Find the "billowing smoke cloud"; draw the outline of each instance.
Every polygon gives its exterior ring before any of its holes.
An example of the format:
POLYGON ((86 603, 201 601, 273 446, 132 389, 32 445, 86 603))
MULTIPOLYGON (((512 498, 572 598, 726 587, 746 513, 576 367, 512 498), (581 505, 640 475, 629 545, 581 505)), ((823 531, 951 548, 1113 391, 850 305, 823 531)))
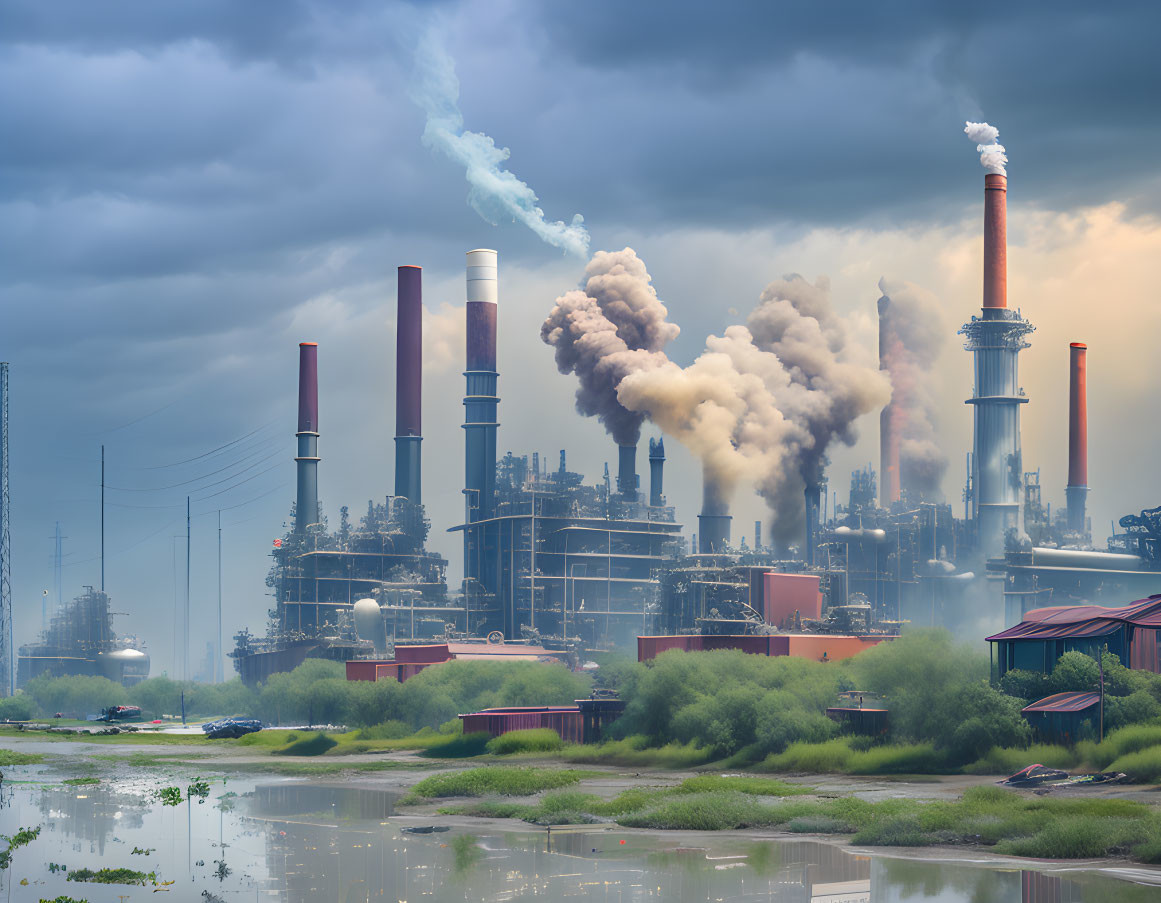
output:
POLYGON ((941 352, 946 334, 936 300, 918 287, 903 281, 889 281, 884 278, 879 281, 880 365, 888 372, 892 386, 891 401, 884 413, 891 421, 900 439, 900 479, 903 489, 926 499, 938 499, 942 479, 948 465, 947 457, 937 440, 938 404, 932 390, 931 373, 941 352))
POLYGON ((555 349, 556 364, 561 373, 576 373, 580 384, 576 393, 576 410, 587 416, 597 416, 619 445, 637 444, 645 413, 627 410, 617 399, 617 386, 628 373, 651 366, 651 357, 679 334, 679 327, 667 321, 667 309, 657 295, 644 264, 630 247, 618 252, 598 251, 587 266, 584 289, 571 291, 559 297, 541 329, 542 340, 555 349))
POLYGON ((1006 164, 1008 160, 1004 146, 998 143, 999 132, 997 128, 985 122, 976 122, 966 121, 964 131, 971 140, 977 143, 977 151, 979 152, 981 165, 990 172, 1006 176, 1006 164))
MULTIPOLYGON (((723 336, 709 336, 704 352, 690 365, 682 368, 658 349, 620 349, 601 358, 607 380, 601 387, 615 386, 617 402, 628 411, 643 414, 684 445, 702 462, 707 510, 722 510, 741 482, 752 484, 771 507, 775 539, 784 542, 799 537, 803 525, 803 486, 820 481, 827 451, 834 441, 854 443, 856 418, 884 405, 890 398, 889 383, 873 356, 847 341, 844 324, 831 308, 828 281, 823 278, 812 284, 796 274, 769 284, 746 324, 727 327, 723 336)), ((572 320, 579 328, 572 345, 590 341, 603 347, 611 330, 608 319, 593 333, 584 333, 587 322, 578 317, 572 320)))
POLYGON ((546 242, 582 257, 587 256, 590 239, 580 214, 575 215, 570 224, 546 221, 534 190, 501 165, 510 157, 509 149, 497 146, 489 135, 464 130, 464 119, 458 107, 460 88, 453 61, 430 31, 421 42, 416 54, 415 80, 410 93, 413 101, 427 113, 427 119, 422 141, 425 146, 439 151, 463 166, 470 187, 468 201, 487 222, 495 224, 505 217, 521 222, 546 242))

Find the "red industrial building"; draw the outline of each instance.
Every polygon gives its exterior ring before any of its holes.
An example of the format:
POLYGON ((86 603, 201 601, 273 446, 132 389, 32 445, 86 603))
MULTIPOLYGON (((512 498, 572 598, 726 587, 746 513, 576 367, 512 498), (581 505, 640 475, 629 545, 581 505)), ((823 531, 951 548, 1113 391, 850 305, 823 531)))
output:
POLYGON ((429 666, 453 660, 520 661, 534 661, 550 663, 563 663, 563 654, 537 646, 526 645, 459 642, 419 645, 399 645, 395 647, 395 658, 388 660, 362 659, 347 661, 346 666, 347 680, 367 680, 393 679, 402 683, 429 666))
POLYGON ((819 661, 845 660, 893 636, 883 635, 858 636, 825 634, 771 634, 762 635, 681 635, 638 637, 638 660, 642 662, 651 660, 661 653, 673 649, 688 651, 738 650, 752 654, 771 656, 791 656, 819 661))
POLYGON ((1095 658, 1106 648, 1127 667, 1161 673, 1161 593, 1120 607, 1112 608, 1090 605, 1039 608, 1028 612, 1020 623, 987 639, 993 645, 993 659, 998 678, 1013 669, 1050 673, 1062 655, 1070 651, 1079 651, 1095 658))
POLYGON ((593 698, 577 701, 573 706, 516 707, 486 709, 480 712, 460 715, 464 734, 487 733, 493 738, 511 731, 545 728, 553 729, 565 742, 580 743, 596 743, 601 741, 605 728, 623 713, 625 702, 614 698, 593 698))

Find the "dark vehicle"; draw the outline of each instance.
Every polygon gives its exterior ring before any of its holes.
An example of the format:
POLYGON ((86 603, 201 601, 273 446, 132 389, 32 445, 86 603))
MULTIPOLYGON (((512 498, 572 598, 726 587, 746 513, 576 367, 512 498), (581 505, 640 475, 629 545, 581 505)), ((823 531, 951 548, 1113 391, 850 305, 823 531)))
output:
POLYGON ((225 719, 204 723, 202 729, 208 739, 235 739, 250 733, 260 731, 263 725, 258 719, 231 717, 225 719))

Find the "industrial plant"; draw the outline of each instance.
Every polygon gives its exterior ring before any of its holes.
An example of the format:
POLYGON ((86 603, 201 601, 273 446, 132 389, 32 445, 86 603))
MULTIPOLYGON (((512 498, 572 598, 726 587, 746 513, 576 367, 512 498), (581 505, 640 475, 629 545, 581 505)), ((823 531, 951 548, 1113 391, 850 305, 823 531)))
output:
MULTIPOLYGON (((466 252, 463 519, 435 527, 438 536, 462 543, 462 584, 448 587, 446 558, 429 548, 433 528, 424 509, 422 408, 423 274, 419 266, 400 266, 397 273, 394 494, 366 502, 365 514, 341 507, 336 527, 319 508, 319 482, 326 477, 317 375, 326 357, 314 341, 299 344, 296 493, 290 530, 274 542, 267 584, 274 602, 264 629, 238 632, 230 656, 241 679, 253 686, 312 657, 348 663, 352 679, 405 678, 425 666, 460 656, 511 655, 580 665, 596 652, 618 650, 648 658, 668 648, 738 648, 770 655, 842 658, 914 625, 959 627, 980 636, 1052 605, 1120 605, 1161 591, 1161 508, 1126 515, 1105 549, 1095 549, 1087 512, 1087 345, 1069 345, 1066 504, 1053 507, 1022 451, 1020 355, 1029 352, 1034 326, 1007 298, 1007 175, 985 160, 982 307, 958 331, 973 362, 972 447, 966 452, 962 515, 939 491, 948 457, 938 450, 937 403, 923 392, 935 356, 914 338, 924 313, 906 290, 880 282, 878 369, 844 378, 873 390, 824 401, 845 411, 846 422, 801 421, 810 441, 771 438, 781 456, 757 482, 773 519, 754 523, 750 541, 735 541, 730 498, 715 461, 703 456, 704 502, 695 519, 668 504, 665 493, 666 441, 690 443, 689 431, 651 405, 665 381, 689 375, 666 357, 662 347, 677 333, 634 251, 596 253, 586 289, 560 297, 540 335, 555 351, 559 370, 577 375, 579 413, 600 418, 616 449, 616 469, 591 478, 569 468, 569 458, 498 452, 501 400, 497 339, 501 306, 498 253, 486 248, 466 252), (850 474, 849 483, 828 472, 827 442, 850 434, 854 418, 879 410, 879 460, 850 474)), ((127 684, 148 674, 148 656, 112 633, 107 595, 91 590, 56 613, 42 638, 20 649, 19 683, 41 673, 104 674, 127 684)), ((819 288, 796 277, 767 289, 762 302, 802 321, 824 317, 819 288)), ((744 331, 758 353, 791 356, 775 329, 755 314, 744 331)), ((807 382, 794 391, 820 391, 807 382)))

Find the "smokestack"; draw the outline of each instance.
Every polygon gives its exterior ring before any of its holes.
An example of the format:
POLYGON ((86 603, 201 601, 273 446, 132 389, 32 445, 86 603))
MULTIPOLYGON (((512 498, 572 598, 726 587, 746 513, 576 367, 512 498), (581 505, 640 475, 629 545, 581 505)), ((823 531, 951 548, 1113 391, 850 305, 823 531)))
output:
POLYGON ((984 287, 983 308, 1007 308, 1006 221, 1006 200, 1007 176, 996 173, 988 173, 985 178, 984 259, 984 287))
POLYGON ((663 492, 663 474, 665 459, 665 453, 663 439, 659 438, 655 440, 651 438, 649 444, 650 482, 650 506, 655 507, 662 507, 665 503, 665 498, 663 492))
POLYGON ((1070 393, 1069 416, 1069 467, 1068 484, 1066 488, 1068 526, 1071 531, 1083 532, 1085 528, 1085 515, 1086 497, 1088 490, 1087 473, 1087 347, 1084 343, 1071 343, 1069 378, 1070 393))
POLYGON ((395 496, 405 498, 417 505, 421 505, 421 453, 422 431, 421 427, 422 365, 422 269, 417 266, 399 266, 398 272, 397 315, 397 343, 395 496))
POLYGON ((729 513, 728 503, 707 487, 703 491, 703 506, 698 518, 698 548, 700 554, 723 553, 727 551, 730 539, 732 518, 729 513))
POLYGON ((304 533, 307 527, 319 523, 317 476, 318 456, 318 436, 317 342, 300 343, 298 430, 296 434, 298 447, 297 464, 297 493, 295 517, 295 533, 304 533))
POLYGON ((619 456, 617 484, 618 492, 625 500, 632 501, 636 500, 639 483, 639 479, 636 470, 636 461, 637 445, 618 445, 619 456))
POLYGON ((981 317, 974 317, 959 332, 967 337, 965 349, 974 353, 974 396, 966 402, 974 407, 972 474, 973 505, 980 548, 986 559, 1003 555, 1006 531, 1019 528, 1022 485, 1022 462, 1019 407, 1029 401, 1018 382, 1018 353, 1029 345, 1025 338, 1035 328, 1016 311, 1007 308, 1006 285, 1006 175, 991 171, 985 176, 984 263, 983 308, 981 317))
POLYGON ((762 522, 758 520, 755 521, 754 534, 754 547, 755 551, 760 551, 762 547, 762 522))
MULTIPOLYGON (((880 506, 887 509, 900 500, 901 494, 899 413, 901 409, 893 392, 892 401, 881 411, 880 419, 880 506)), ((881 371, 889 370, 889 360, 892 344, 898 340, 893 334, 891 319, 891 299, 885 294, 878 300, 879 326, 879 354, 881 371)))
POLYGON ((816 551, 819 528, 819 515, 821 503, 821 488, 818 484, 806 485, 804 493, 806 517, 805 532, 804 559, 806 564, 812 567, 816 562, 816 551))
POLYGON ((498 376, 496 369, 498 292, 498 256, 495 250, 478 249, 467 252, 466 359, 465 431, 466 461, 465 491, 469 522, 492 517, 494 502, 497 434, 498 376))

